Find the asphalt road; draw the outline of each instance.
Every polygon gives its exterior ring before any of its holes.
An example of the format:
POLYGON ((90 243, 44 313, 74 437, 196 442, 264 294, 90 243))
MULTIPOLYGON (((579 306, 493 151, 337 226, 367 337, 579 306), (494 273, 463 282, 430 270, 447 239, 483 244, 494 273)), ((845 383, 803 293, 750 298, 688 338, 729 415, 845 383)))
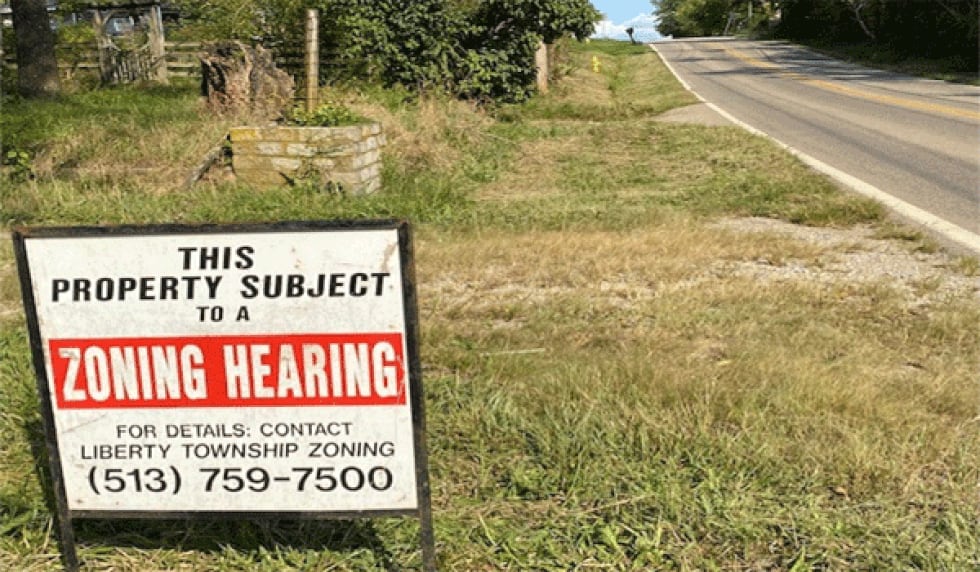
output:
POLYGON ((889 206, 910 218, 920 209, 941 219, 940 228, 949 225, 965 245, 975 251, 980 243, 980 87, 925 80, 846 64, 789 44, 719 38, 659 41, 653 46, 678 77, 700 96, 742 122, 843 174, 837 180, 850 181, 852 187, 870 188, 899 199, 889 206))

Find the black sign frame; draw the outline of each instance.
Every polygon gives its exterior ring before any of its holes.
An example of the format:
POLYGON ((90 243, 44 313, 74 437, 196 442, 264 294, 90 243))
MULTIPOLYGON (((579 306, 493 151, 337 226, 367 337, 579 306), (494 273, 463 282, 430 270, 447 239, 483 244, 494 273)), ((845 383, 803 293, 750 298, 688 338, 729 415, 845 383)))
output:
POLYGON ((80 568, 73 525, 75 519, 282 520, 330 520, 409 516, 420 520, 420 540, 423 570, 436 571, 435 537, 432 516, 422 371, 419 353, 419 325, 412 229, 408 221, 401 219, 296 221, 265 223, 183 225, 179 224, 59 227, 14 227, 12 236, 39 395, 54 498, 57 512, 56 519, 65 569, 74 572, 80 568), (350 511, 145 511, 69 510, 60 451, 54 420, 54 407, 50 391, 31 273, 27 253, 27 241, 46 238, 145 237, 165 235, 269 233, 343 231, 353 230, 393 230, 397 231, 401 268, 402 289, 415 461, 417 509, 403 509, 350 511))

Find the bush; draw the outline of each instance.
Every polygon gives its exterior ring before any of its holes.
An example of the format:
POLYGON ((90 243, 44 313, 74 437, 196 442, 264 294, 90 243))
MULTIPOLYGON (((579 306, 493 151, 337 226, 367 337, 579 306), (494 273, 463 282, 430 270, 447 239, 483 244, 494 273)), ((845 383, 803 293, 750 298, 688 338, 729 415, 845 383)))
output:
POLYGON ((373 79, 388 85, 401 85, 417 90, 444 89, 470 99, 518 102, 530 97, 535 83, 534 52, 540 41, 553 42, 567 35, 582 39, 590 35, 599 15, 588 0, 375 0, 215 0, 208 2, 182 0, 190 22, 186 29, 196 29, 201 37, 209 39, 258 39, 269 45, 302 46, 303 12, 308 7, 321 9, 321 50, 338 62, 322 80, 373 79))
POLYGON ((292 125, 303 126, 332 127, 361 124, 369 121, 358 115, 344 105, 331 102, 320 104, 316 109, 309 111, 302 107, 296 107, 287 114, 286 123, 292 125))

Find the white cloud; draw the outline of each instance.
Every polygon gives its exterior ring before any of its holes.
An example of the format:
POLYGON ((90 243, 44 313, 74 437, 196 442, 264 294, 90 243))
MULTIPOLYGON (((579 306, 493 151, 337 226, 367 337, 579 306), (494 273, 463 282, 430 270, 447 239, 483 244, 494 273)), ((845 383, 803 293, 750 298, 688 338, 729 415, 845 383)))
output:
POLYGON ((615 23, 608 20, 604 20, 596 24, 595 32, 592 37, 625 40, 629 39, 626 29, 630 27, 634 28, 634 37, 637 41, 644 42, 649 42, 660 38, 660 34, 656 30, 657 21, 652 15, 646 14, 641 14, 622 23, 615 23))
POLYGON ((623 23, 627 26, 632 26, 636 28, 644 28, 655 29, 658 20, 651 14, 640 14, 635 17, 623 23))
POLYGON ((625 26, 618 25, 608 20, 602 20, 596 24, 592 38, 618 38, 621 36, 625 36, 625 26))

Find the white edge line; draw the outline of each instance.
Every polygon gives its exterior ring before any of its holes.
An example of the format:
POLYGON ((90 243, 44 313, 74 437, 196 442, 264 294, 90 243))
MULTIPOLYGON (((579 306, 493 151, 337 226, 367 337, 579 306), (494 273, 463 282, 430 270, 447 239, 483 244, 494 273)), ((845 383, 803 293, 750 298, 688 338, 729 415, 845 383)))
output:
POLYGON ((813 169, 826 175, 845 186, 858 193, 881 203, 887 208, 912 221, 976 253, 980 253, 980 236, 911 204, 901 200, 864 181, 844 172, 786 144, 772 136, 738 119, 718 106, 706 100, 691 88, 687 82, 683 80, 671 64, 664 58, 653 44, 648 44, 660 58, 662 62, 684 88, 691 93, 700 101, 729 121, 749 132, 769 139, 798 158, 813 169))

